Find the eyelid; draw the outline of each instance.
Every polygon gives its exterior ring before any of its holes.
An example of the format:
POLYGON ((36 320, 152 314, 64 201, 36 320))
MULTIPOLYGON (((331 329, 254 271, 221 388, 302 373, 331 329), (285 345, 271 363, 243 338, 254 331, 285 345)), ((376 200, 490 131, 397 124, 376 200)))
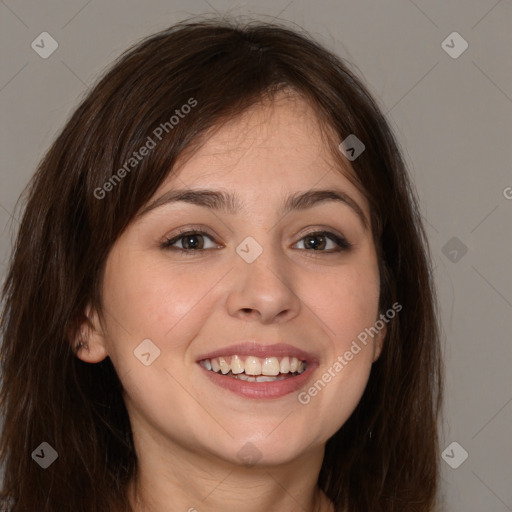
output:
MULTIPOLYGON (((204 226, 198 225, 191 225, 181 228, 179 228, 177 232, 165 236, 160 245, 164 248, 166 247, 168 248, 171 243, 175 243, 181 238, 190 233, 193 234, 208 236, 214 242, 218 245, 217 240, 217 235, 213 234, 209 229, 204 226)), ((177 250, 181 250, 178 247, 177 250)), ((186 252, 192 252, 191 250, 186 252)))
POLYGON ((333 251, 315 251, 311 250, 306 252, 317 253, 332 254, 347 251, 353 247, 353 243, 349 242, 344 235, 339 234, 331 230, 323 228, 325 229, 317 229, 306 233, 300 237, 296 244, 303 240, 307 237, 314 236, 323 236, 328 239, 332 240, 338 247, 338 249, 333 251))
POLYGON ((210 231, 206 226, 198 225, 189 225, 178 229, 177 231, 165 236, 164 239, 165 240, 173 239, 190 232, 205 234, 213 238, 217 236, 210 231))

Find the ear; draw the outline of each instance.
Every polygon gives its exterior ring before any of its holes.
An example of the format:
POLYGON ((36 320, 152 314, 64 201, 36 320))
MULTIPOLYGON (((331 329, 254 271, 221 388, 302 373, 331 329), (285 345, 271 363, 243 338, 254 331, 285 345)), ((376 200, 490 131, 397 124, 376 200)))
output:
POLYGON ((100 321, 99 316, 95 310, 88 304, 82 317, 69 332, 68 338, 77 357, 83 361, 89 363, 97 363, 105 359, 108 355, 105 337, 100 321))
POLYGON ((374 350, 372 363, 374 362, 379 358, 382 351, 387 332, 387 325, 383 320, 384 325, 374 337, 373 350, 374 350))

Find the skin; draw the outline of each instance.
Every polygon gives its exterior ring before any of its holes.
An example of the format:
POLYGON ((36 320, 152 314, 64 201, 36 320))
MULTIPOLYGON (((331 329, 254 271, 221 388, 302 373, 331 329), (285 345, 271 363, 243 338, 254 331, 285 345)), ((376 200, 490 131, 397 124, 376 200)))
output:
MULTIPOLYGON (((177 187, 206 188, 238 193, 247 207, 234 215, 183 202, 160 206, 133 220, 116 242, 107 259, 103 287, 104 312, 86 311, 93 327, 84 326, 89 344, 77 354, 84 362, 98 362, 109 356, 122 382, 139 462, 139 478, 130 485, 129 495, 135 511, 240 511, 334 511, 328 499, 316 486, 327 440, 347 421, 363 394, 373 362, 379 357, 386 329, 382 329, 306 406, 300 403, 295 392, 276 399, 249 400, 212 384, 195 361, 200 354, 247 339, 282 341, 314 353, 321 363, 305 389, 311 386, 349 347, 358 334, 378 320, 379 275, 376 253, 369 227, 365 230, 356 212, 344 203, 329 201, 279 217, 278 209, 291 193, 322 188, 341 188, 359 205, 370 224, 370 211, 367 201, 338 168, 330 155, 312 108, 299 97, 282 93, 271 104, 261 103, 219 129, 159 187, 152 200, 177 187), (163 242, 178 235, 178 229, 200 224, 213 236, 194 239, 206 249, 191 256, 160 247, 163 242), (353 246, 348 251, 334 252, 337 243, 328 239, 319 251, 307 246, 306 234, 324 229, 344 236, 353 246), (160 355, 149 367, 142 364, 132 351, 146 338, 160 348, 160 355), (263 247, 263 253, 250 265, 234 250, 249 235, 263 247), (236 454, 250 441, 262 457, 249 468, 236 454)), ((183 237, 173 247, 186 247, 183 237)), ((344 173, 353 172, 347 159, 344 173)))

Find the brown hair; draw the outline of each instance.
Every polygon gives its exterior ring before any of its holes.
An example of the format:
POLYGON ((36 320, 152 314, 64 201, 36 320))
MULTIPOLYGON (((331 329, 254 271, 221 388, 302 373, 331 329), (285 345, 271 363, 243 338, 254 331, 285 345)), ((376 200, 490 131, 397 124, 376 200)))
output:
POLYGON ((109 357, 96 364, 85 363, 75 356, 69 341, 82 321, 88 303, 101 312, 102 271, 111 246, 171 171, 178 156, 219 125, 280 90, 291 89, 311 102, 326 128, 326 142, 343 165, 338 144, 352 133, 365 143, 365 151, 352 163, 358 186, 370 202, 372 231, 379 259, 381 284, 380 311, 385 312, 395 301, 404 308, 390 323, 380 358, 374 363, 365 393, 348 421, 328 441, 318 483, 339 511, 425 512, 433 510, 438 482, 438 422, 442 393, 442 372, 436 304, 428 245, 416 198, 395 138, 375 101, 347 64, 303 33, 278 24, 211 20, 188 20, 151 36, 124 53, 80 104, 42 160, 27 192, 28 198, 11 259, 3 294, 1 363, 3 374, 0 402, 5 420, 0 443, 4 472, 3 495, 12 501, 12 512, 37 510, 41 512, 129 510, 125 486, 137 470, 137 461, 120 382, 109 357), (154 149, 120 180, 113 177, 163 124, 169 128, 154 149), (30 456, 42 442, 47 442, 58 452, 58 459, 45 471, 30 456), (191 104, 196 102, 191 112, 170 128, 169 120, 183 104, 191 104))

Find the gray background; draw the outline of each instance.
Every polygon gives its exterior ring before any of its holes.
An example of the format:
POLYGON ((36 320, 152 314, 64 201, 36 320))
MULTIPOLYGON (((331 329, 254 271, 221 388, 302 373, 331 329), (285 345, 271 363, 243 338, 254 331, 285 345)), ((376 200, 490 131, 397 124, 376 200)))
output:
MULTIPOLYGON (((440 455, 442 467, 442 496, 447 510, 457 512, 512 510, 510 427, 512 423, 512 351, 511 347, 512 315, 512 240, 510 227, 512 208, 511 136, 512 118, 512 4, 511 0, 351 1, 262 0, 253 2, 154 0, 150 1, 92 0, 46 1, 0 0, 1 65, 0 104, 2 119, 0 182, 0 276, 3 280, 19 213, 14 210, 16 200, 34 172, 35 167, 73 109, 108 64, 133 42, 190 15, 218 12, 234 15, 246 14, 272 22, 274 15, 304 27, 319 41, 353 63, 381 105, 402 146, 412 177, 417 187, 433 253, 441 307, 447 380, 442 449, 456 441, 470 456, 455 470, 440 455), (30 45, 45 30, 60 44, 50 58, 42 59, 30 45), (458 58, 451 58, 440 44, 456 30, 470 45, 458 58)), ((460 461, 461 447, 446 452, 451 463, 460 461)), ((446 43, 460 49, 456 41, 446 43)))

